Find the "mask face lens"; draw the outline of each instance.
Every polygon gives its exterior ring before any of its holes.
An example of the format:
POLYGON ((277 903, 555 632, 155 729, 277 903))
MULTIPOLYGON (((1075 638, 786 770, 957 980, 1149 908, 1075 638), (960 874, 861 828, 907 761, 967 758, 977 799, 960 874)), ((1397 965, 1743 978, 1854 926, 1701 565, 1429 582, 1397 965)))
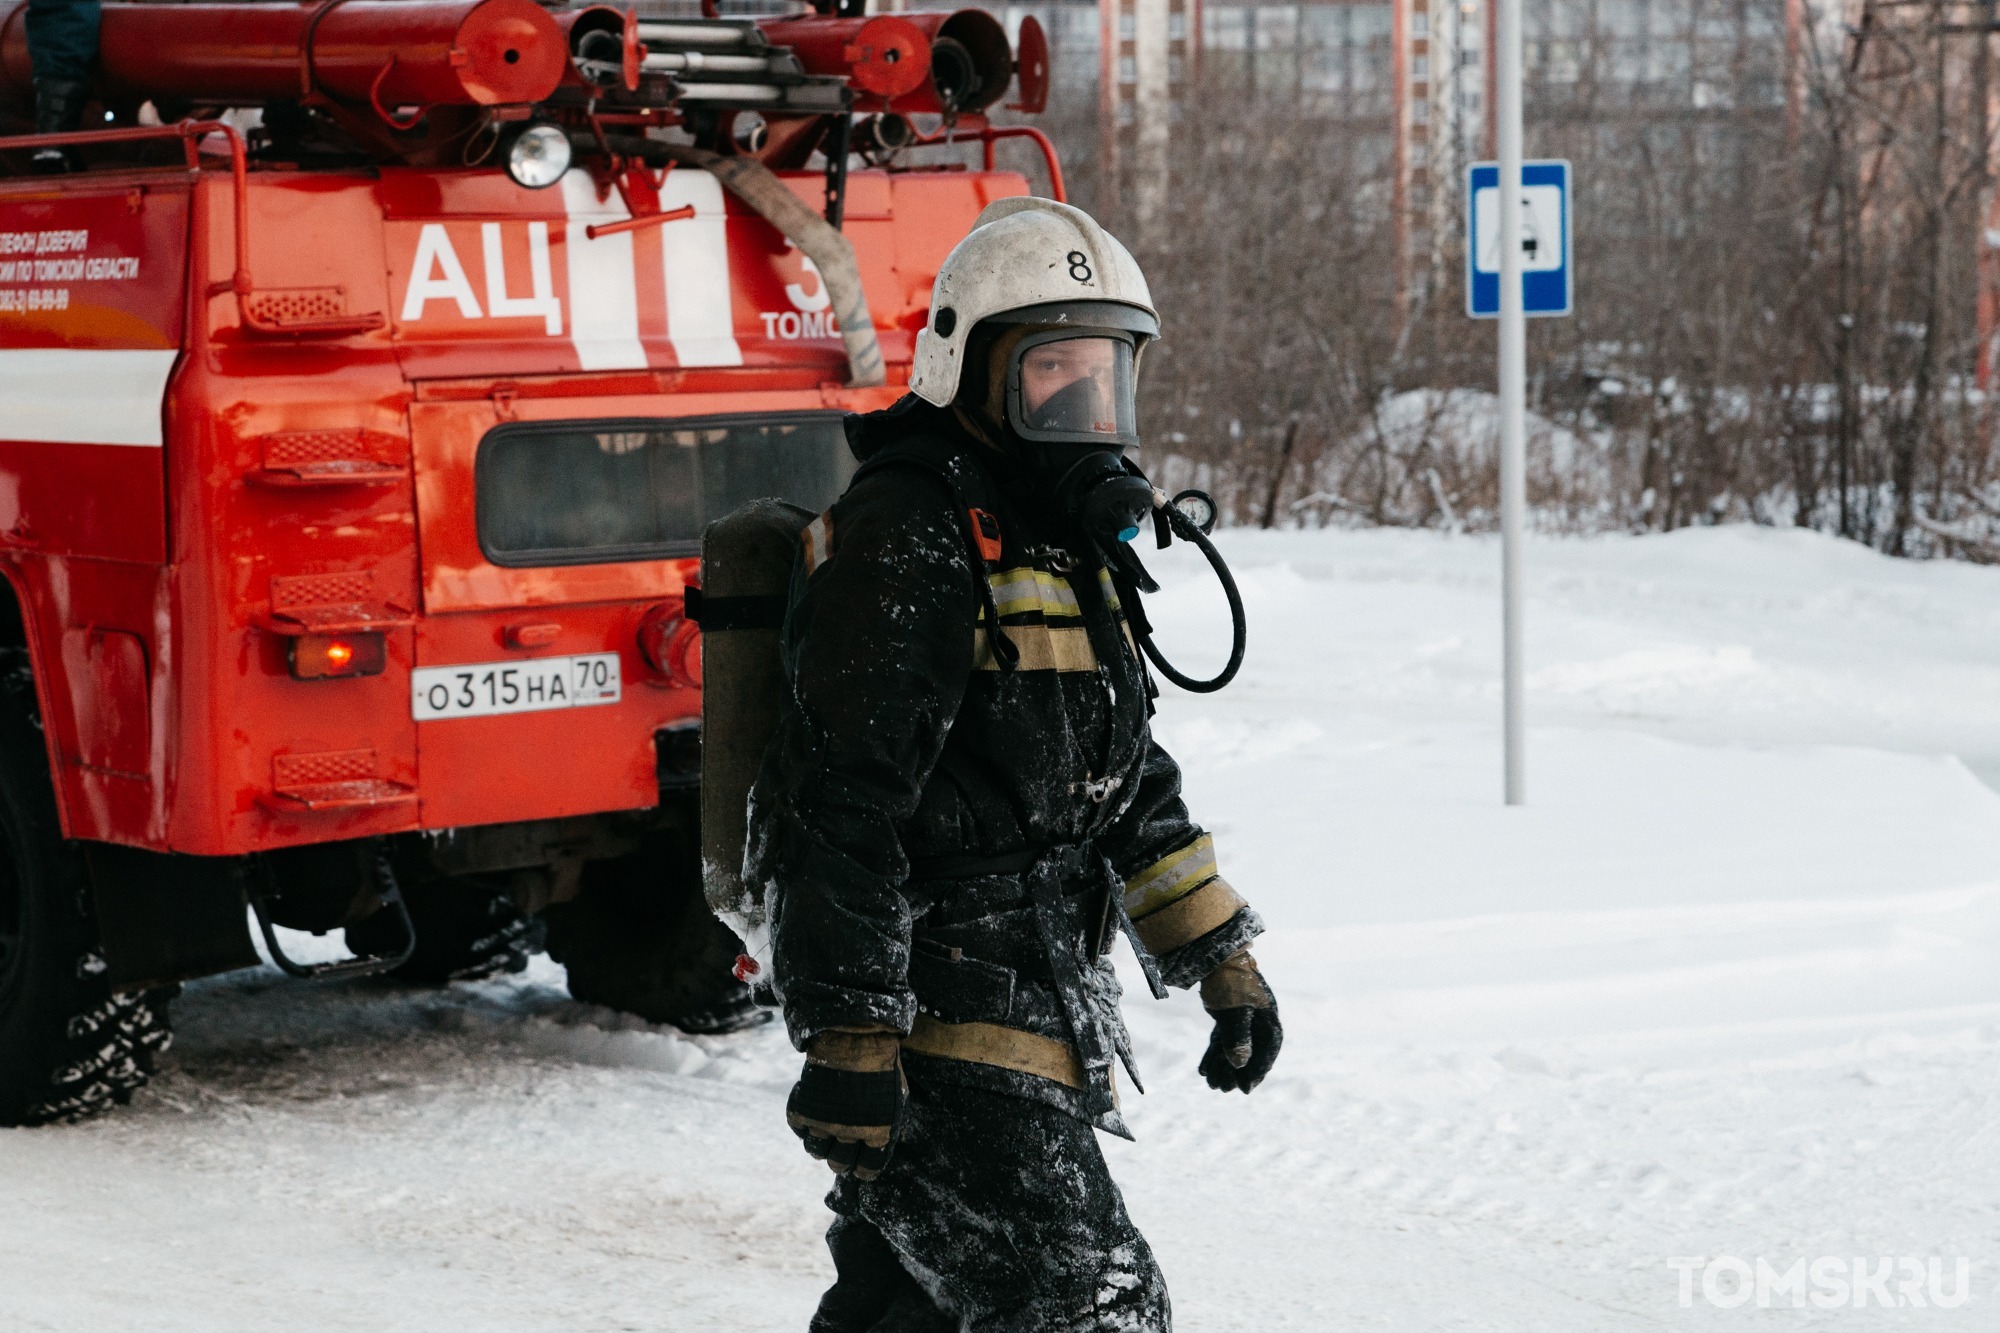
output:
POLYGON ((1016 428, 1026 438, 1112 445, 1134 439, 1133 347, 1129 341, 1107 335, 1029 339, 1016 353, 1016 393, 1011 395, 1016 428))

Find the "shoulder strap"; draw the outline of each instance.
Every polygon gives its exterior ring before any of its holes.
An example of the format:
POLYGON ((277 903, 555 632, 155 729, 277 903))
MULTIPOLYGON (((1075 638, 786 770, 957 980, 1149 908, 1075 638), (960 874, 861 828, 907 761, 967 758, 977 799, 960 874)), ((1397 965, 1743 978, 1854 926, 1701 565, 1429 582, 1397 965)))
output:
POLYGON ((965 542, 984 612, 984 623, 990 651, 1003 675, 1018 667, 1019 651, 1000 625, 996 598, 988 572, 1000 564, 1003 549, 997 489, 985 469, 967 449, 944 437, 922 434, 887 446, 871 455, 854 476, 856 483, 872 472, 892 466, 909 466, 938 478, 952 494, 957 524, 965 542))

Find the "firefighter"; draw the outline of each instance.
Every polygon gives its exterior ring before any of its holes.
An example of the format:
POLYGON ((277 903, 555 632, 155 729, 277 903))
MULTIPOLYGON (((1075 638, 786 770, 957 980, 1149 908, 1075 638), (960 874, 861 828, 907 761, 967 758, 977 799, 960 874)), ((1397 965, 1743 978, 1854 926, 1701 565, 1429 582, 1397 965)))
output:
MULTIPOLYGON (((99 52, 100 0, 28 0, 25 25, 36 97, 35 132, 39 134, 67 132, 81 128, 86 106, 91 96, 91 68, 99 52)), ((59 172, 69 169, 73 161, 63 149, 48 146, 33 153, 32 163, 38 171, 59 172)))
POLYGON ((847 420, 859 471, 842 497, 802 533, 781 642, 788 692, 752 796, 746 871, 768 894, 774 986, 806 1065, 788 1101, 788 1123, 835 1172, 828 1241, 838 1273, 811 1326, 815 1333, 879 1330, 1167 1330, 1171 1317, 1163 1279, 1108 1173, 1094 1130, 1130 1137, 1118 1108, 1122 1082, 1138 1087, 1108 949, 1121 933, 1134 943, 1152 989, 1198 986, 1214 1030, 1198 1071, 1217 1089, 1251 1091, 1271 1068, 1283 1036, 1273 996, 1247 950, 1262 923, 1218 872, 1212 842, 1182 805, 1179 769, 1148 731, 1155 693, 1125 620, 1137 592, 1120 551, 1154 494, 1121 456, 1137 442, 1133 396, 1139 360, 1159 328, 1143 276, 1127 251, 1082 211, 1041 198, 995 202, 941 267, 907 396, 888 410, 847 420))

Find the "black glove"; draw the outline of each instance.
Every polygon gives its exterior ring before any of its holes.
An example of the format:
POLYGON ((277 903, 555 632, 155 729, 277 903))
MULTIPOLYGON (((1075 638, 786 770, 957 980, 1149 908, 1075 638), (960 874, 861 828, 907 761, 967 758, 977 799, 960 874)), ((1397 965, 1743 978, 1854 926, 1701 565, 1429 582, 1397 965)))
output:
POLYGON ((1247 950, 1232 956, 1203 979, 1200 989, 1203 1004, 1215 1021, 1208 1048, 1197 1069, 1213 1089, 1249 1091, 1258 1086, 1271 1069, 1281 1048, 1283 1035, 1275 998, 1247 950))
POLYGON ((807 1046, 807 1063, 787 1102, 787 1120, 812 1156, 825 1160, 836 1173, 852 1172, 859 1179, 872 1180, 887 1166, 901 1121, 907 1089, 900 1067, 900 1039, 895 1033, 827 1031, 814 1036, 807 1046))

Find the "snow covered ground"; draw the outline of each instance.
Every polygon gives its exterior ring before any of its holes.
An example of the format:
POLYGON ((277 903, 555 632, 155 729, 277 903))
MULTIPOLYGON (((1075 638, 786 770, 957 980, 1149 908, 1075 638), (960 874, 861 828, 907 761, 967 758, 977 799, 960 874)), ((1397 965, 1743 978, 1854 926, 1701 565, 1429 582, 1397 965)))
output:
MULTIPOLYGON (((1106 1142, 1132 1209, 1162 1257, 1183 1330, 1992 1329, 2000 1303, 2000 801, 1979 775, 2000 783, 2000 570, 1898 562, 1806 533, 1725 529, 1531 544, 1530 807, 1499 805, 1497 550, 1491 541, 1402 532, 1226 533, 1252 614, 1252 653, 1239 685, 1208 699, 1168 693, 1159 730, 1187 767, 1190 805, 1217 833, 1225 870, 1272 924, 1260 954, 1284 1004, 1288 1043, 1273 1079, 1251 1098, 1213 1094, 1192 1075, 1206 1023, 1191 998, 1129 1004, 1151 1095, 1127 1100, 1138 1143, 1106 1142), (1735 1304, 1737 1262, 1781 1274, 1803 1259, 1828 1281, 1735 1304), (1939 1309, 1902 1260, 1937 1261, 1947 1301, 1961 1256, 1972 1266, 1964 1303, 1939 1309)), ((124 1114, 75 1127, 0 1134, 0 1328, 11 1330, 800 1330, 829 1271, 819 1240, 824 1169, 799 1152, 780 1111, 797 1060, 775 1033, 691 1040, 568 1003, 559 968, 541 959, 525 978, 432 992, 362 983, 318 989, 251 972, 190 987, 168 1073, 124 1114)), ((1155 613, 1170 651, 1214 658, 1220 600, 1178 561, 1155 613)))

